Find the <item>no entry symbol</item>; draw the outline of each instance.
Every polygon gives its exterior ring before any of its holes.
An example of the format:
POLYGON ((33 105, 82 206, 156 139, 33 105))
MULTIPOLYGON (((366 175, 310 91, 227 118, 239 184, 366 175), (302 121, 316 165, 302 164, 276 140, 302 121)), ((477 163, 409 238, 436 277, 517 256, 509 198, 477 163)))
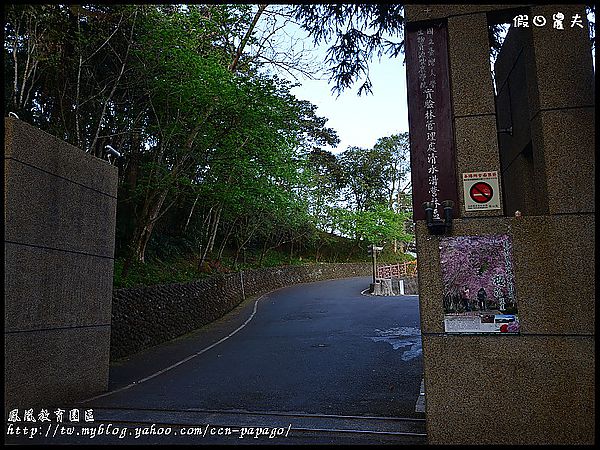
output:
POLYGON ((476 182, 470 189, 469 194, 472 200, 477 203, 487 203, 492 199, 493 195, 493 190, 491 186, 487 183, 483 182, 476 182))

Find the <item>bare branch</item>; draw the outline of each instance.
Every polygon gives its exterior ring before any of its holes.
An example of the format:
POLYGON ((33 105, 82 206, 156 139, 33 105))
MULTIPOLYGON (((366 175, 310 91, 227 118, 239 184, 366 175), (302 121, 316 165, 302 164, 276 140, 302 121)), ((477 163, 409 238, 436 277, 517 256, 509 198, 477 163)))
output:
POLYGON ((124 59, 121 66, 120 72, 117 78, 109 95, 104 104, 100 117, 96 131, 95 136, 90 147, 87 151, 92 152, 98 140, 98 138, 102 125, 106 111, 106 109, 116 90, 118 86, 120 80, 125 70, 125 66, 127 61, 130 49, 131 48, 137 15, 137 8, 133 14, 133 22, 131 28, 129 39, 124 59))
MULTIPOLYGON (((123 15, 122 13, 119 21, 115 29, 111 35, 106 39, 104 43, 97 48, 94 52, 87 57, 85 61, 83 61, 84 63, 91 59, 94 55, 100 51, 104 46, 108 44, 108 43, 116 33, 118 30, 124 17, 124 13, 123 15)), ((78 12, 78 16, 79 18, 79 14, 78 12)))
POLYGON ((248 41, 253 32, 254 28, 256 25, 261 15, 268 5, 266 4, 260 4, 258 10, 253 19, 253 20, 248 29, 238 48, 233 60, 228 69, 233 72, 236 70, 239 60, 248 41))

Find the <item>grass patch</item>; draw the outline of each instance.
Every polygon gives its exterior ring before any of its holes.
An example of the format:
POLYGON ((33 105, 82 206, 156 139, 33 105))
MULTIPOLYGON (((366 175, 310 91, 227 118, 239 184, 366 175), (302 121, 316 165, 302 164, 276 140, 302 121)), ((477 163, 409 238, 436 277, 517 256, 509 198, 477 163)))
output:
POLYGON ((114 272, 114 288, 128 288, 132 287, 162 284, 190 282, 209 275, 198 270, 197 262, 191 259, 181 257, 170 261, 150 260, 145 263, 133 262, 126 277, 123 277, 124 258, 115 259, 114 272))

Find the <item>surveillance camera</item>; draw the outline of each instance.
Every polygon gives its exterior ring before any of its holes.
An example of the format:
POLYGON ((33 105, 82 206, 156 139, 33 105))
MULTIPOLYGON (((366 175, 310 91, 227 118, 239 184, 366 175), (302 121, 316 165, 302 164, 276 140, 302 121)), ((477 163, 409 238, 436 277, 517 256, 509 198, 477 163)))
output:
POLYGON ((108 155, 114 156, 114 157, 118 158, 122 155, 120 153, 111 146, 110 145, 106 145, 105 148, 105 153, 108 155))

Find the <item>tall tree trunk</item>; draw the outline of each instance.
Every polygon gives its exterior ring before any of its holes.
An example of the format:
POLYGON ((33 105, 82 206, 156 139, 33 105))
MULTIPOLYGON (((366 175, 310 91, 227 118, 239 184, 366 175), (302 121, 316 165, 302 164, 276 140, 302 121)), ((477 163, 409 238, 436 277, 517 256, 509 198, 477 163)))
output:
MULTIPOLYGON (((97 125, 95 134, 89 149, 85 150, 93 153, 101 131, 104 121, 104 117, 106 113, 108 106, 114 95, 126 68, 128 58, 133 41, 134 32, 137 15, 137 10, 135 10, 133 16, 133 22, 131 28, 128 44, 122 61, 120 70, 118 75, 107 98, 104 103, 97 125)), ((101 150, 98 151, 101 155, 101 150)))
POLYGON ((234 229, 236 222, 237 222, 237 218, 232 221, 232 222, 228 228, 226 233, 223 239, 219 250, 218 257, 220 259, 222 259, 224 250, 229 239, 234 229))
POLYGON ((131 146, 130 144, 131 151, 129 160, 124 178, 125 178, 128 192, 127 202, 132 202, 130 197, 136 189, 140 163, 140 152, 142 145, 142 141, 140 132, 134 131, 131 137, 131 146))
POLYGON ((200 195, 198 194, 195 199, 190 210, 189 214, 184 227, 183 230, 184 233, 187 229, 194 211, 196 205, 199 199, 200 195))
POLYGON ((145 262, 145 253, 147 245, 151 236, 152 231, 154 227, 154 222, 150 222, 140 228, 139 237, 137 240, 137 244, 134 250, 134 257, 136 261, 141 262, 145 262))
POLYGON ((145 262, 145 256, 146 248, 155 225, 159 218, 167 212, 177 199, 176 197, 168 206, 163 208, 163 206, 169 191, 169 187, 166 187, 161 190, 156 191, 150 195, 144 204, 143 210, 135 230, 130 253, 125 263, 123 271, 124 278, 129 270, 132 259, 141 262, 145 262))
POLYGON ((214 220, 207 248, 208 252, 211 253, 213 252, 216 236, 220 222, 221 213, 224 206, 220 205, 215 216, 215 220, 214 220))
MULTIPOLYGON (((144 215, 135 236, 132 257, 139 261, 144 261, 145 250, 153 229, 154 223, 165 211, 161 211, 168 189, 164 191, 164 196, 161 196, 162 200, 153 205, 150 209, 152 213, 150 217, 155 217, 152 219, 144 220, 144 215)), ((235 72, 244 49, 260 17, 268 5, 266 4, 261 4, 249 28, 240 43, 232 62, 228 68, 231 72, 235 72)), ((208 243, 203 250, 199 266, 203 264, 208 254, 213 250, 221 214, 222 206, 220 205, 218 210, 211 225, 208 243)), ((122 66, 112 90, 106 102, 102 111, 94 139, 90 147, 93 148, 97 141, 104 114, 109 100, 111 99, 124 71, 131 44, 131 36, 128 44, 122 66)), ((204 118, 192 130, 186 143, 186 147, 191 151, 194 142, 201 128, 212 112, 214 107, 210 107, 204 118)), ((191 153, 188 153, 173 169, 171 173, 173 175, 184 169, 188 165, 193 163, 191 153)), ((124 266, 128 269, 130 261, 128 260, 124 266)), ((131 34, 134 28, 132 25, 131 34)))
MULTIPOLYGON (((258 230, 260 225, 256 224, 253 228, 249 230, 247 235, 243 241, 238 241, 238 243, 236 251, 236 255, 234 263, 234 266, 237 266, 237 260, 238 262, 240 252, 243 250, 245 256, 245 251, 244 249, 246 245, 252 238, 258 230)), ((250 221, 248 218, 246 221, 248 224, 250 221)), ((242 231, 243 230, 243 226, 241 226, 242 231)), ((245 257, 244 255, 244 259, 245 261, 245 257)), ((250 228, 250 226, 247 227, 250 228)))
POLYGON ((239 257, 243 244, 239 244, 239 241, 238 244, 236 248, 236 252, 233 264, 235 269, 236 268, 237 268, 239 257))
POLYGON ((261 252, 258 264, 259 267, 262 267, 262 265, 264 257, 270 248, 269 249, 267 245, 268 243, 267 239, 265 239, 261 252))
POLYGON ((239 45, 233 60, 229 67, 230 72, 235 72, 239 63, 240 58, 247 43, 260 17, 268 5, 266 4, 260 4, 257 12, 254 17, 252 22, 249 27, 246 33, 242 39, 239 45))
POLYGON ((155 224, 168 193, 166 189, 156 195, 149 201, 144 209, 146 213, 142 217, 137 230, 133 255, 136 261, 141 262, 145 262, 145 252, 155 224))
POLYGON ((204 247, 199 264, 200 268, 204 263, 209 253, 211 253, 214 247, 214 243, 220 219, 222 209, 222 205, 219 205, 216 210, 210 224, 207 244, 204 247))

